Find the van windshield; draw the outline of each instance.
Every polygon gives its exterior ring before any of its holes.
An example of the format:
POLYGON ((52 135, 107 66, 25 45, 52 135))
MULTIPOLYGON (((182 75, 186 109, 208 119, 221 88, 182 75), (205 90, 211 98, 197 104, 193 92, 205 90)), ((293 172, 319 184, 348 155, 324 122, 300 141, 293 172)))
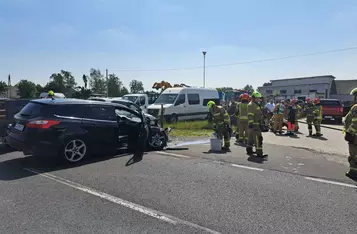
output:
POLYGON ((122 99, 131 101, 131 102, 135 103, 138 97, 139 96, 123 96, 122 99))
POLYGON ((178 95, 179 94, 161 94, 155 102, 155 104, 173 104, 175 101, 178 95))

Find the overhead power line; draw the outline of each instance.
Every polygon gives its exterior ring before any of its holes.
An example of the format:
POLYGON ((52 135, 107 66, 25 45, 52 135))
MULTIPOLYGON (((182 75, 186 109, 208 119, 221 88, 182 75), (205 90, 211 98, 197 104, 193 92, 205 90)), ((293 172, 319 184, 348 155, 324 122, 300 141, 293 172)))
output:
MULTIPOLYGON (((219 64, 210 65, 206 65, 206 68, 213 67, 224 67, 238 65, 256 63, 266 62, 280 60, 288 59, 318 55, 331 53, 344 52, 342 51, 356 50, 357 46, 355 47, 351 47, 339 49, 331 50, 327 51, 310 53, 297 55, 288 56, 266 59, 247 61, 231 63, 219 64)), ((120 69, 115 71, 122 72, 146 72, 167 71, 174 71, 187 70, 202 69, 202 66, 197 66, 193 67, 173 68, 149 69, 120 69)))

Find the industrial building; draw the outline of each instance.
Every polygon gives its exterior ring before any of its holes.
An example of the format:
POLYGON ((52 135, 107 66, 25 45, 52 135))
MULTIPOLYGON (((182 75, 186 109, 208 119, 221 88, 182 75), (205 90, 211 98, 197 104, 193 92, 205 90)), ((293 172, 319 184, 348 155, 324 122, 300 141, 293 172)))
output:
POLYGON ((336 88, 335 77, 331 75, 325 75, 323 76, 304 77, 298 78, 282 79, 272 80, 268 83, 266 83, 262 86, 257 88, 265 97, 278 99, 277 100, 290 98, 290 99, 294 98, 304 100, 308 97, 313 98, 317 97, 322 98, 330 98, 330 94, 337 94, 336 88))

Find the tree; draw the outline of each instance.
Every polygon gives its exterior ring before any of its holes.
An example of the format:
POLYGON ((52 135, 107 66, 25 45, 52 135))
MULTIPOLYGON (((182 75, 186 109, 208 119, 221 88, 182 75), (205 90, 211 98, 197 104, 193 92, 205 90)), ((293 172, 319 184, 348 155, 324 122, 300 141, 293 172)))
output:
POLYGON ((37 92, 36 85, 36 84, 28 80, 22 80, 15 85, 18 89, 18 95, 22 98, 32 98, 36 97, 37 92))
POLYGON ((51 90, 55 92, 64 93, 65 95, 70 97, 73 93, 76 86, 76 82, 74 76, 69 71, 61 70, 60 73, 53 73, 50 77, 50 82, 46 84, 45 89, 46 87, 46 91, 51 90))
POLYGON ((131 81, 129 85, 130 89, 130 92, 133 93, 143 93, 144 91, 143 83, 140 81, 134 79, 134 80, 131 81))
POLYGON ((252 85, 248 85, 248 83, 243 89, 243 90, 247 90, 249 92, 254 92, 254 89, 252 85))
POLYGON ((37 93, 36 91, 36 97, 39 97, 41 93, 47 91, 43 88, 45 87, 43 87, 39 84, 36 85, 36 89, 37 93))
POLYGON ((7 82, 1 81, 0 82, 0 95, 4 95, 6 92, 8 88, 7 84, 5 83, 7 82))
POLYGON ((127 88, 123 86, 120 91, 120 96, 125 96, 123 95, 129 94, 129 92, 127 88))
POLYGON ((88 81, 88 79, 86 75, 84 74, 83 73, 82 79, 84 84, 84 88, 87 89, 88 81))
POLYGON ((108 97, 119 97, 121 94, 121 90, 123 85, 119 78, 114 74, 110 74, 108 78, 108 97))
POLYGON ((222 88, 217 88, 218 93, 219 92, 224 92, 231 91, 234 89, 231 87, 220 87, 222 88))
POLYGON ((91 68, 90 73, 89 80, 89 84, 93 93, 100 94, 105 94, 107 90, 107 85, 106 81, 101 73, 99 69, 95 69, 91 68))

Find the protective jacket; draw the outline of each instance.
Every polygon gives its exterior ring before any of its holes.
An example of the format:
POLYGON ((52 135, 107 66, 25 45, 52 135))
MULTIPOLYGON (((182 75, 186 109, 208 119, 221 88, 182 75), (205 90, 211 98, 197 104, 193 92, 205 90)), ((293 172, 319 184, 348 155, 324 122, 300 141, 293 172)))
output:
POLYGON ((260 128, 261 125, 263 120, 263 114, 260 106, 256 103, 252 101, 248 104, 248 122, 251 127, 252 124, 254 128, 260 128))

